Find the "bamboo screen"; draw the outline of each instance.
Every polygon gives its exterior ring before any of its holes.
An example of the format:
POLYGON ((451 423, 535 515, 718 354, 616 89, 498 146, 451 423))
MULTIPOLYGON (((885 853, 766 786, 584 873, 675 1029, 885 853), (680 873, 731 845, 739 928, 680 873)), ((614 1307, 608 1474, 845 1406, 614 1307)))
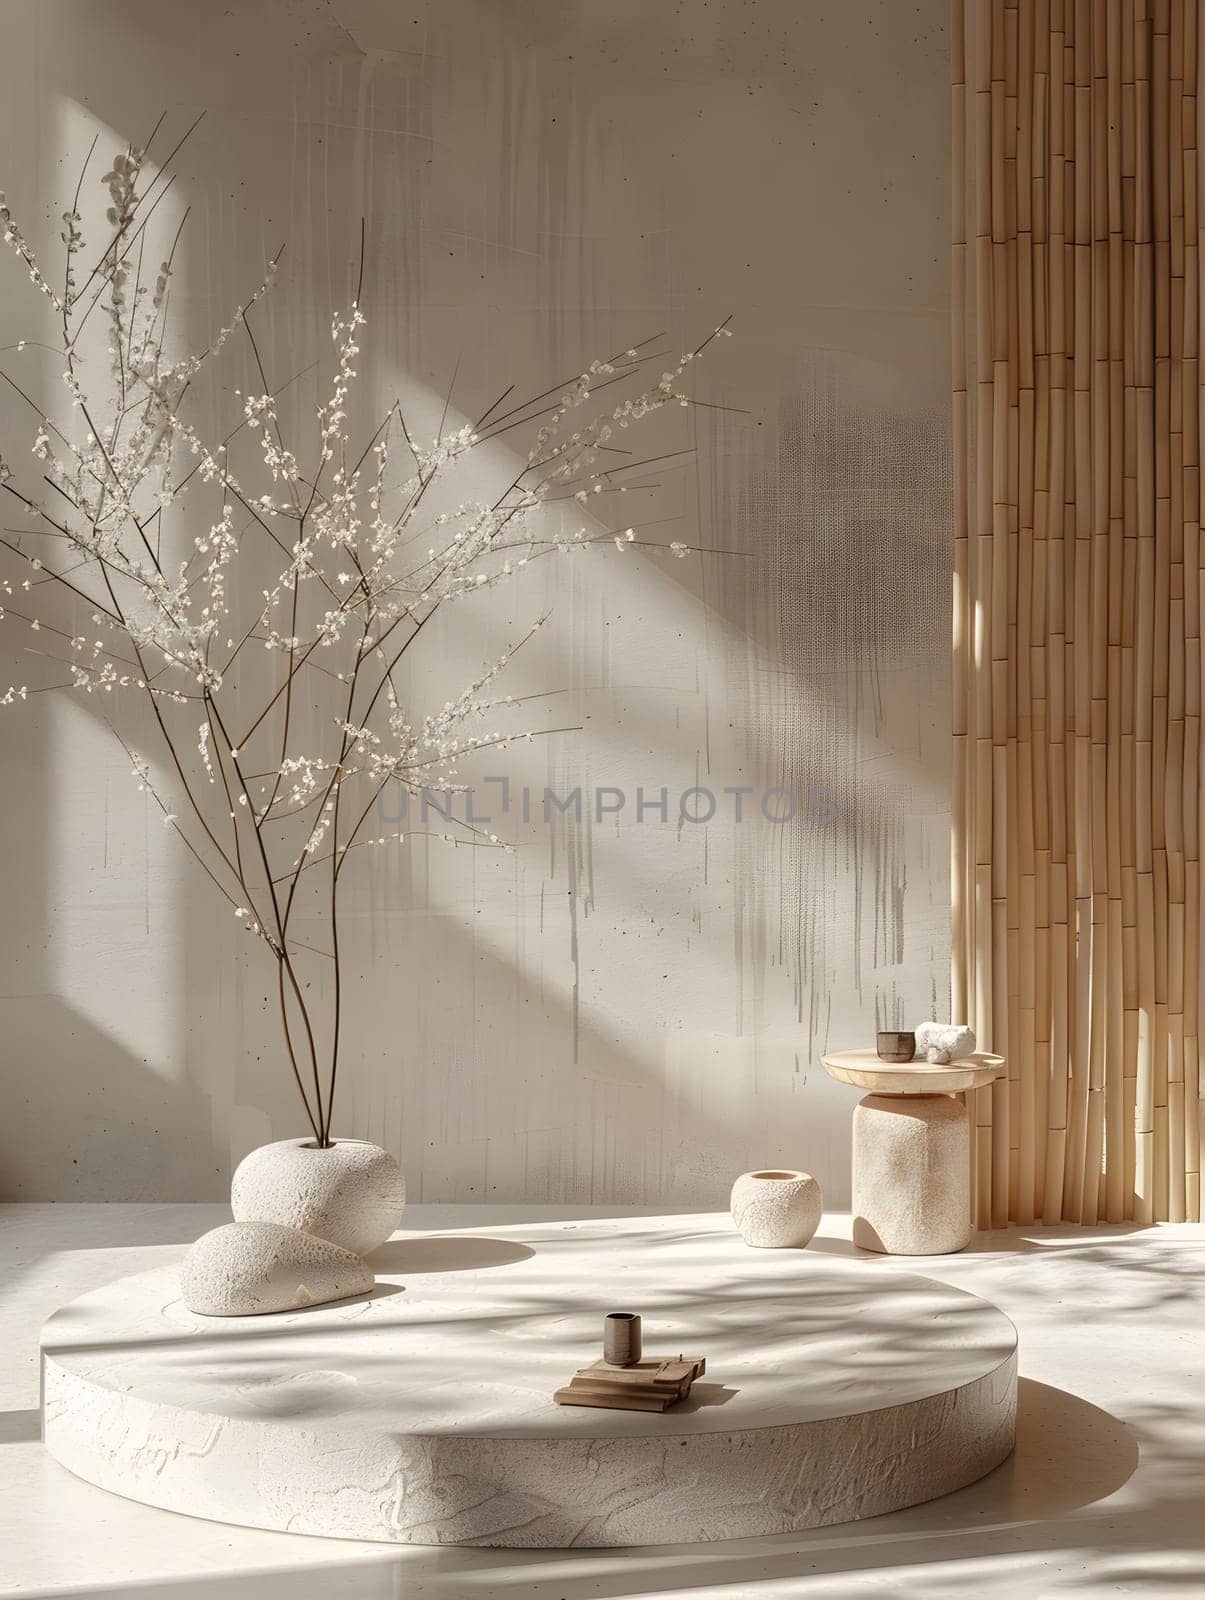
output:
POLYGON ((973 1182, 978 1223, 1199 1218, 1201 1173, 1198 1046, 1201 601, 1197 108, 1198 0, 953 0, 954 399, 957 521, 955 553, 954 1013, 1008 1060, 1008 1078, 971 1096, 973 1182))

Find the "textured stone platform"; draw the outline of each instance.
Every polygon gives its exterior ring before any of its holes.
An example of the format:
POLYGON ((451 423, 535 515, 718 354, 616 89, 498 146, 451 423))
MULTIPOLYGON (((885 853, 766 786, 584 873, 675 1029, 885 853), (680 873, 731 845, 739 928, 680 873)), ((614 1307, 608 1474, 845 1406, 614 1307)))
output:
POLYGON ((615 1546, 765 1535, 875 1515, 959 1489, 998 1465, 1014 1445, 1016 1332, 999 1310, 943 1284, 812 1251, 749 1251, 734 1234, 695 1230, 666 1218, 550 1224, 456 1236, 398 1237, 374 1255, 375 1294, 335 1305, 238 1320, 200 1318, 184 1309, 173 1267, 121 1280, 64 1306, 43 1329, 44 1433, 51 1455, 82 1478, 135 1500, 220 1521, 354 1539, 505 1546, 615 1546), (708 1365, 689 1402, 664 1414, 558 1408, 551 1392, 596 1353, 604 1309, 642 1312, 646 1353, 702 1352, 708 1365))

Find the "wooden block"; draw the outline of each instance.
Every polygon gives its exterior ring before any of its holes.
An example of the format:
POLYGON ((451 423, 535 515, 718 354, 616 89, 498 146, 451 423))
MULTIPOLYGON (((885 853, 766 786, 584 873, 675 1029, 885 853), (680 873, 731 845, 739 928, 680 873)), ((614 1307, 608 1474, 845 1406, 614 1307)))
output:
POLYGON ((656 1358, 646 1359, 630 1367, 618 1367, 600 1360, 577 1372, 575 1378, 584 1380, 603 1381, 638 1387, 660 1383, 677 1384, 683 1381, 692 1381, 705 1371, 705 1358, 690 1358, 680 1356, 673 1358, 656 1358))
POLYGON ((614 1388, 592 1390, 570 1385, 554 1391, 554 1401, 559 1405, 577 1406, 608 1409, 621 1409, 650 1412, 664 1412, 673 1402, 673 1396, 636 1390, 624 1392, 614 1388))
POLYGON ((677 1386, 627 1386, 606 1380, 595 1380, 575 1378, 568 1385, 574 1392, 624 1396, 629 1395, 646 1398, 655 1398, 669 1404, 681 1399, 688 1390, 677 1386))
POLYGON ((688 1396, 694 1380, 705 1371, 705 1359, 680 1356, 670 1358, 647 1358, 631 1366, 616 1366, 600 1360, 575 1373, 569 1384, 554 1392, 554 1401, 559 1404, 615 1409, 662 1411, 688 1396))
POLYGON ((614 1401, 618 1406, 631 1401, 634 1409, 664 1409, 687 1397, 691 1386, 674 1387, 654 1386, 627 1386, 603 1380, 587 1380, 574 1378, 566 1388, 574 1395, 582 1398, 575 1403, 587 1403, 595 1399, 600 1403, 614 1401))

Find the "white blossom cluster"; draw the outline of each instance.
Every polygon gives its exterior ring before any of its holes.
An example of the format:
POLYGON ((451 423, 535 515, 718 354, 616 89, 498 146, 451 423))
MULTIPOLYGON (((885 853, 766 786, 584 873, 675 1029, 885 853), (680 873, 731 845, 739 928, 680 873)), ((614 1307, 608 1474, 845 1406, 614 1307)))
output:
MULTIPOLYGON (((292 909, 303 873, 325 861, 333 922, 339 874, 386 783, 448 783, 472 753, 534 736, 515 726, 510 698, 493 695, 493 684, 540 623, 435 711, 409 706, 398 669, 436 611, 504 583, 544 556, 607 543, 624 552, 638 540, 634 526, 609 526, 610 496, 625 492, 615 438, 665 407, 692 404, 682 384, 705 345, 667 362, 644 345, 592 364, 559 389, 461 425, 418 439, 395 402, 365 445, 352 440, 352 423, 364 313, 357 303, 331 320, 332 370, 307 430, 288 440, 272 386, 234 391, 242 414, 227 439, 209 444, 189 416, 190 392, 236 335, 254 345, 249 315, 276 280, 275 260, 252 295, 203 350, 178 353, 169 334, 174 250, 150 250, 148 225, 163 179, 136 148, 117 153, 103 177, 105 243, 89 256, 79 198, 62 216, 63 270, 52 284, 0 194, 2 236, 40 294, 54 323, 65 399, 38 398, 10 379, 30 406, 32 445, 0 454, 0 497, 21 509, 22 531, 1 536, 16 577, 3 580, 4 599, 31 597, 1 613, 54 645, 40 651, 62 681, 0 690, 0 706, 52 687, 141 698, 160 751, 154 766, 126 743, 137 781, 229 902, 239 923, 271 948, 293 988, 294 1027, 306 1004, 293 973, 292 909), (462 463, 514 429, 527 432, 512 476, 491 496, 457 493, 462 463), (53 620, 38 603, 45 592, 59 597, 53 620), (167 780, 179 793, 170 810, 158 787, 167 780), (84 357, 100 333, 103 359, 84 357)), ((677 540, 664 549, 681 559, 692 547, 677 540)))

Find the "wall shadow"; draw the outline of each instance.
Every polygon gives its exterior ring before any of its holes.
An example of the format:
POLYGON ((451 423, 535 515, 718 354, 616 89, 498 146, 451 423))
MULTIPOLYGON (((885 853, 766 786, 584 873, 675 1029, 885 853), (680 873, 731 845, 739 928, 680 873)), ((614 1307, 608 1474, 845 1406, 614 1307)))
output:
POLYGON ((45 992, 5 1007, 4 1059, 7 1099, 19 1112, 0 1126, 0 1199, 15 1201, 205 1201, 221 1191, 227 1154, 214 1146, 211 1097, 191 1076, 165 1077, 103 1030, 61 995, 45 992))
POLYGON ((36 1409, 0 1411, 0 1445, 41 1441, 41 1419, 40 1410, 36 1409))

